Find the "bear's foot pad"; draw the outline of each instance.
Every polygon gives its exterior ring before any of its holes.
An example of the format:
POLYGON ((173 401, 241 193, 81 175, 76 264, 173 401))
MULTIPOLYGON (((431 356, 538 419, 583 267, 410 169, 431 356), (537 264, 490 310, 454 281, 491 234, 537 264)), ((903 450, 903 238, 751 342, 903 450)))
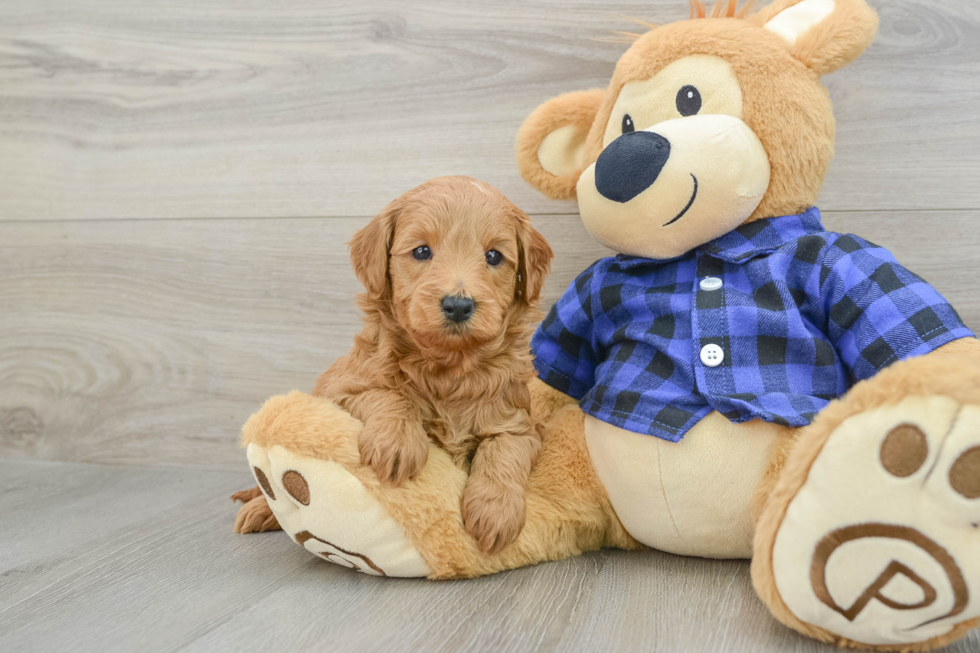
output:
POLYGON ((247 451, 249 465, 279 524, 299 545, 327 561, 371 575, 403 577, 424 577, 429 575, 430 569, 402 529, 384 510, 381 504, 353 474, 337 462, 302 456, 280 446, 264 447, 251 443, 247 451))
POLYGON ((867 411, 844 421, 830 436, 811 465, 806 480, 790 502, 773 542, 773 575, 779 593, 789 610, 799 619, 850 641, 885 648, 928 643, 948 636, 957 626, 980 616, 980 407, 960 405, 945 397, 909 397, 898 404, 867 411))

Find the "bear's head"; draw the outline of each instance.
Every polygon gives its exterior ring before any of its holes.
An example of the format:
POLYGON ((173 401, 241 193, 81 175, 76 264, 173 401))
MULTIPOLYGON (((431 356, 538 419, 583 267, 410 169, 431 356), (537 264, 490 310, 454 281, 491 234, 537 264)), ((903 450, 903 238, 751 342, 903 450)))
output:
POLYGON ((552 199, 577 198, 583 222, 595 239, 620 253, 658 259, 677 257, 752 220, 800 213, 814 205, 833 152, 835 127, 829 95, 819 77, 846 65, 869 47, 877 27, 877 14, 862 0, 778 0, 753 14, 737 7, 738 0, 720 0, 708 16, 702 0, 691 0, 692 19, 657 27, 639 37, 619 60, 608 88, 569 93, 552 99, 537 108, 522 125, 517 142, 518 163, 523 178, 552 199))

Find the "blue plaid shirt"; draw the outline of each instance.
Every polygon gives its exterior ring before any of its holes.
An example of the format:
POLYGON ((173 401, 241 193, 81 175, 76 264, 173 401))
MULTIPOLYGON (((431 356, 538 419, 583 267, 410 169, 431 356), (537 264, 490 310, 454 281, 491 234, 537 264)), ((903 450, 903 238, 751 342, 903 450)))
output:
POLYGON ((824 231, 816 207, 804 213, 751 222, 682 256, 664 261, 620 255, 599 260, 582 273, 554 306, 531 340, 540 379, 579 400, 583 411, 620 428, 676 442, 709 411, 716 410, 735 423, 756 419, 791 426, 807 425, 817 412, 856 383, 895 361, 929 352, 953 340, 974 335, 935 288, 901 266, 888 251, 856 236, 824 231), (722 347, 723 364, 710 368, 700 360, 701 349, 710 343, 722 347), (709 276, 722 280, 720 289, 703 290, 699 282, 709 276))

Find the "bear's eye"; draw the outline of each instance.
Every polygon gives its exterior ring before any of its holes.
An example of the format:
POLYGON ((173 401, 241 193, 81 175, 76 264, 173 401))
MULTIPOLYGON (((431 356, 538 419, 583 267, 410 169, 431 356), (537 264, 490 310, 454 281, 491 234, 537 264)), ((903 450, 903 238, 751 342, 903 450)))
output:
POLYGON ((702 99, 698 89, 690 85, 688 85, 681 88, 678 92, 676 98, 676 106, 679 113, 683 116, 689 116, 697 114, 700 110, 702 105, 702 99))
POLYGON ((622 132, 623 134, 635 131, 635 126, 633 120, 629 114, 625 114, 622 120, 622 132))
POLYGON ((426 245, 422 245, 412 250, 412 254, 415 259, 421 261, 430 259, 432 255, 430 248, 426 245))
POLYGON ((495 250, 490 250, 486 252, 486 259, 487 263, 491 266, 498 266, 503 260, 503 255, 499 251, 495 250))

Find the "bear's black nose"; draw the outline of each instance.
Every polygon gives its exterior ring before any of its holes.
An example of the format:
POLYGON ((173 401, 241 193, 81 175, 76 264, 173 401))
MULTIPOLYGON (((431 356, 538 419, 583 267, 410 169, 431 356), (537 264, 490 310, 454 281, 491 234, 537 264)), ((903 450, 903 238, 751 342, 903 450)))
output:
POLYGON ((441 306, 446 318, 455 323, 460 323, 469 319, 474 311, 475 305, 474 300, 468 297, 446 296, 441 301, 441 306))
POLYGON ((595 164, 595 182, 598 192, 607 199, 622 203, 628 202, 652 185, 658 177, 670 155, 670 143, 666 138, 656 133, 640 131, 624 133, 602 151, 595 164))

